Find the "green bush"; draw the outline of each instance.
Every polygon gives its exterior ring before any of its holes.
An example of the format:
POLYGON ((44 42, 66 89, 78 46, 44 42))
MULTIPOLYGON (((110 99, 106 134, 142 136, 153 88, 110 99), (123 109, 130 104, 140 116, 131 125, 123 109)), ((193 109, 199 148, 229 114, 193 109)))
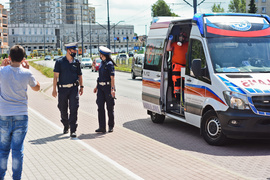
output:
POLYGON ((2 54, 1 58, 4 59, 4 58, 8 58, 8 54, 4 53, 5 54, 2 54))

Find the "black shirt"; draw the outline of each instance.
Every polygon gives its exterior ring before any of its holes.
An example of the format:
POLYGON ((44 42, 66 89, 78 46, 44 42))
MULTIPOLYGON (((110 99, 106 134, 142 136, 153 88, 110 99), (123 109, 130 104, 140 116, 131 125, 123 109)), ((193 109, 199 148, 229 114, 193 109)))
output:
POLYGON ((82 75, 80 64, 78 60, 76 59, 71 63, 70 64, 66 57, 67 56, 65 56, 61 58, 57 60, 56 60, 54 68, 54 72, 60 73, 59 74, 59 84, 69 84, 74 83, 80 78, 77 76, 82 75))
POLYGON ((101 82, 110 82, 111 80, 110 76, 114 76, 115 71, 114 66, 112 62, 113 61, 107 60, 103 61, 101 61, 99 69, 99 76, 98 81, 101 82))

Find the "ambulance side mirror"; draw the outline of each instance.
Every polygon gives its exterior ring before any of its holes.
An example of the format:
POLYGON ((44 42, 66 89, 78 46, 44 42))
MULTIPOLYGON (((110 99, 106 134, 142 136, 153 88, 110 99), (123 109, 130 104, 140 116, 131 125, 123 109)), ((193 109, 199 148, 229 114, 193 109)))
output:
POLYGON ((199 77, 202 76, 201 63, 201 59, 193 59, 191 68, 193 73, 195 76, 195 77, 199 77))

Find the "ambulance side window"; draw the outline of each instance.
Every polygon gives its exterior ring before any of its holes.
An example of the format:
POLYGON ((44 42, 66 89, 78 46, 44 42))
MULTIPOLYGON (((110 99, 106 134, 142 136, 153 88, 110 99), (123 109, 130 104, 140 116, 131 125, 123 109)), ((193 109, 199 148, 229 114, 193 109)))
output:
POLYGON ((163 50, 162 46, 163 40, 161 39, 158 39, 154 40, 149 40, 148 44, 146 48, 144 62, 144 69, 146 69, 156 71, 161 71, 161 67, 163 55, 162 50, 163 50))
POLYGON ((192 61, 194 59, 201 59, 201 69, 203 69, 203 76, 199 78, 201 80, 210 83, 210 78, 205 55, 202 43, 201 42, 201 41, 194 39, 193 39, 191 40, 190 41, 189 47, 188 62, 187 66, 188 65, 186 73, 191 76, 196 77, 193 74, 191 67, 192 61))

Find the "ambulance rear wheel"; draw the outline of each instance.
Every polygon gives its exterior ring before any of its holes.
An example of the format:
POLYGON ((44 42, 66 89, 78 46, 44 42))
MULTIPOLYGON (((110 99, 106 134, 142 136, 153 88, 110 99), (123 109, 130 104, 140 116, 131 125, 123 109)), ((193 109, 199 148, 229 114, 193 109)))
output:
POLYGON ((214 110, 209 110, 203 115, 202 119, 201 132, 204 139, 208 144, 213 145, 219 146, 225 144, 227 140, 227 138, 223 133, 222 129, 221 124, 214 110))
POLYGON ((153 112, 151 112, 151 116, 150 114, 152 122, 160 124, 164 122, 165 118, 165 116, 163 115, 158 114, 153 112))

